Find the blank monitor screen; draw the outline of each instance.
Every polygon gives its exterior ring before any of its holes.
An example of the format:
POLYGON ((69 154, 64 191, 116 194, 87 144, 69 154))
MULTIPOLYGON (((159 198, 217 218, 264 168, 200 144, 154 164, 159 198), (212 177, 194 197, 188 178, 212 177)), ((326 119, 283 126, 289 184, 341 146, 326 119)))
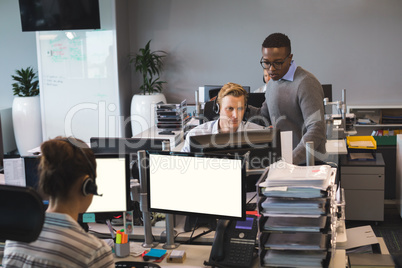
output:
POLYGON ((28 186, 33 188, 39 193, 42 198, 43 202, 46 204, 48 204, 49 197, 41 192, 39 189, 39 174, 38 169, 40 160, 40 156, 23 156, 22 158, 24 162, 25 180, 26 186, 28 186))
POLYGON ((241 157, 217 156, 207 156, 209 155, 198 156, 190 153, 156 152, 148 152, 149 160, 149 164, 147 169, 149 206, 151 211, 166 213, 180 214, 198 216, 209 216, 217 218, 240 219, 245 219, 245 206, 246 196, 244 159, 241 157))
POLYGON ((86 213, 109 212, 120 212, 129 210, 130 199, 129 172, 129 155, 96 155, 96 161, 97 165, 96 172, 97 174, 96 183, 98 187, 98 193, 103 195, 101 196, 94 196, 91 204, 86 213))

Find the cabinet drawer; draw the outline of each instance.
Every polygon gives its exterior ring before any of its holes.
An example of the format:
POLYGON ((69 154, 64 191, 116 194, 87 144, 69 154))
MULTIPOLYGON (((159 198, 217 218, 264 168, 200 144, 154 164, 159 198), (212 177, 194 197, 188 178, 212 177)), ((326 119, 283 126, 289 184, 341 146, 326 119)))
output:
POLYGON ((358 166, 353 167, 347 166, 341 166, 341 174, 382 174, 383 176, 384 172, 384 167, 378 167, 362 166, 356 167, 358 166))
POLYGON ((341 184, 342 188, 347 189, 368 190, 384 190, 384 176, 382 175, 360 175, 342 174, 341 177, 341 184))
POLYGON ((384 221, 384 191, 366 190, 345 190, 345 199, 346 205, 345 210, 346 216, 346 220, 351 220, 374 221, 384 221))

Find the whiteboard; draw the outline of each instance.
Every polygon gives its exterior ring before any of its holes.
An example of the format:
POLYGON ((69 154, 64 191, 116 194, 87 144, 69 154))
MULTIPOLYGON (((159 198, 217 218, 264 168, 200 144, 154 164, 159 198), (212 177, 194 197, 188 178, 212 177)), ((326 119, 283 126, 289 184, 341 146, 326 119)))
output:
POLYGON ((43 136, 44 140, 58 136, 73 136, 89 143, 90 137, 121 137, 121 125, 117 71, 115 30, 79 30, 74 32, 55 31, 37 32, 37 44, 40 88, 43 136))

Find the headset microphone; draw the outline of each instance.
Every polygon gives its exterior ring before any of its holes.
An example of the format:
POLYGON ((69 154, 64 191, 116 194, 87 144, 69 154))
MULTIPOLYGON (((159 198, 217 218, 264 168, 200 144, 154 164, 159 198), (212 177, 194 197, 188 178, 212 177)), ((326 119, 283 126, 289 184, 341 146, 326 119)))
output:
POLYGON ((66 138, 68 139, 61 139, 64 141, 70 144, 74 149, 77 148, 81 153, 86 160, 88 164, 90 171, 91 175, 87 178, 84 181, 82 187, 82 194, 85 196, 91 194, 99 196, 103 196, 103 194, 99 194, 97 191, 97 186, 95 182, 96 175, 95 170, 92 164, 85 153, 83 149, 77 144, 73 144, 70 140, 70 138, 66 138))
POLYGON ((86 195, 91 194, 99 196, 103 196, 103 194, 99 194, 97 191, 97 186, 93 179, 89 177, 84 180, 84 182, 82 186, 82 192, 84 196, 88 196, 86 195))
POLYGON ((220 111, 220 107, 218 101, 217 102, 218 96, 216 96, 213 102, 213 112, 218 115, 219 115, 220 111))

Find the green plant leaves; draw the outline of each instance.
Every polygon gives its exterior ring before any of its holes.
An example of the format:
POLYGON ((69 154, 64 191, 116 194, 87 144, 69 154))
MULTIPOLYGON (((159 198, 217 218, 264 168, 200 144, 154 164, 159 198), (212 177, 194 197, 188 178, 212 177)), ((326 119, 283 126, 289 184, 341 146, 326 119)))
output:
POLYGON ((161 92, 163 87, 161 86, 167 81, 160 81, 159 78, 161 71, 163 68, 163 59, 167 54, 166 52, 161 50, 151 52, 150 48, 151 39, 145 46, 144 48, 140 48, 138 54, 133 56, 129 56, 129 62, 134 65, 135 71, 140 73, 142 77, 143 84, 139 87, 143 94, 151 94, 157 92, 161 92))
POLYGON ((37 78, 37 73, 35 72, 34 71, 32 67, 29 67, 25 69, 24 68, 14 71, 16 75, 12 75, 12 79, 17 82, 12 84, 13 90, 13 94, 17 96, 24 97, 35 96, 39 95, 39 82, 37 78))

